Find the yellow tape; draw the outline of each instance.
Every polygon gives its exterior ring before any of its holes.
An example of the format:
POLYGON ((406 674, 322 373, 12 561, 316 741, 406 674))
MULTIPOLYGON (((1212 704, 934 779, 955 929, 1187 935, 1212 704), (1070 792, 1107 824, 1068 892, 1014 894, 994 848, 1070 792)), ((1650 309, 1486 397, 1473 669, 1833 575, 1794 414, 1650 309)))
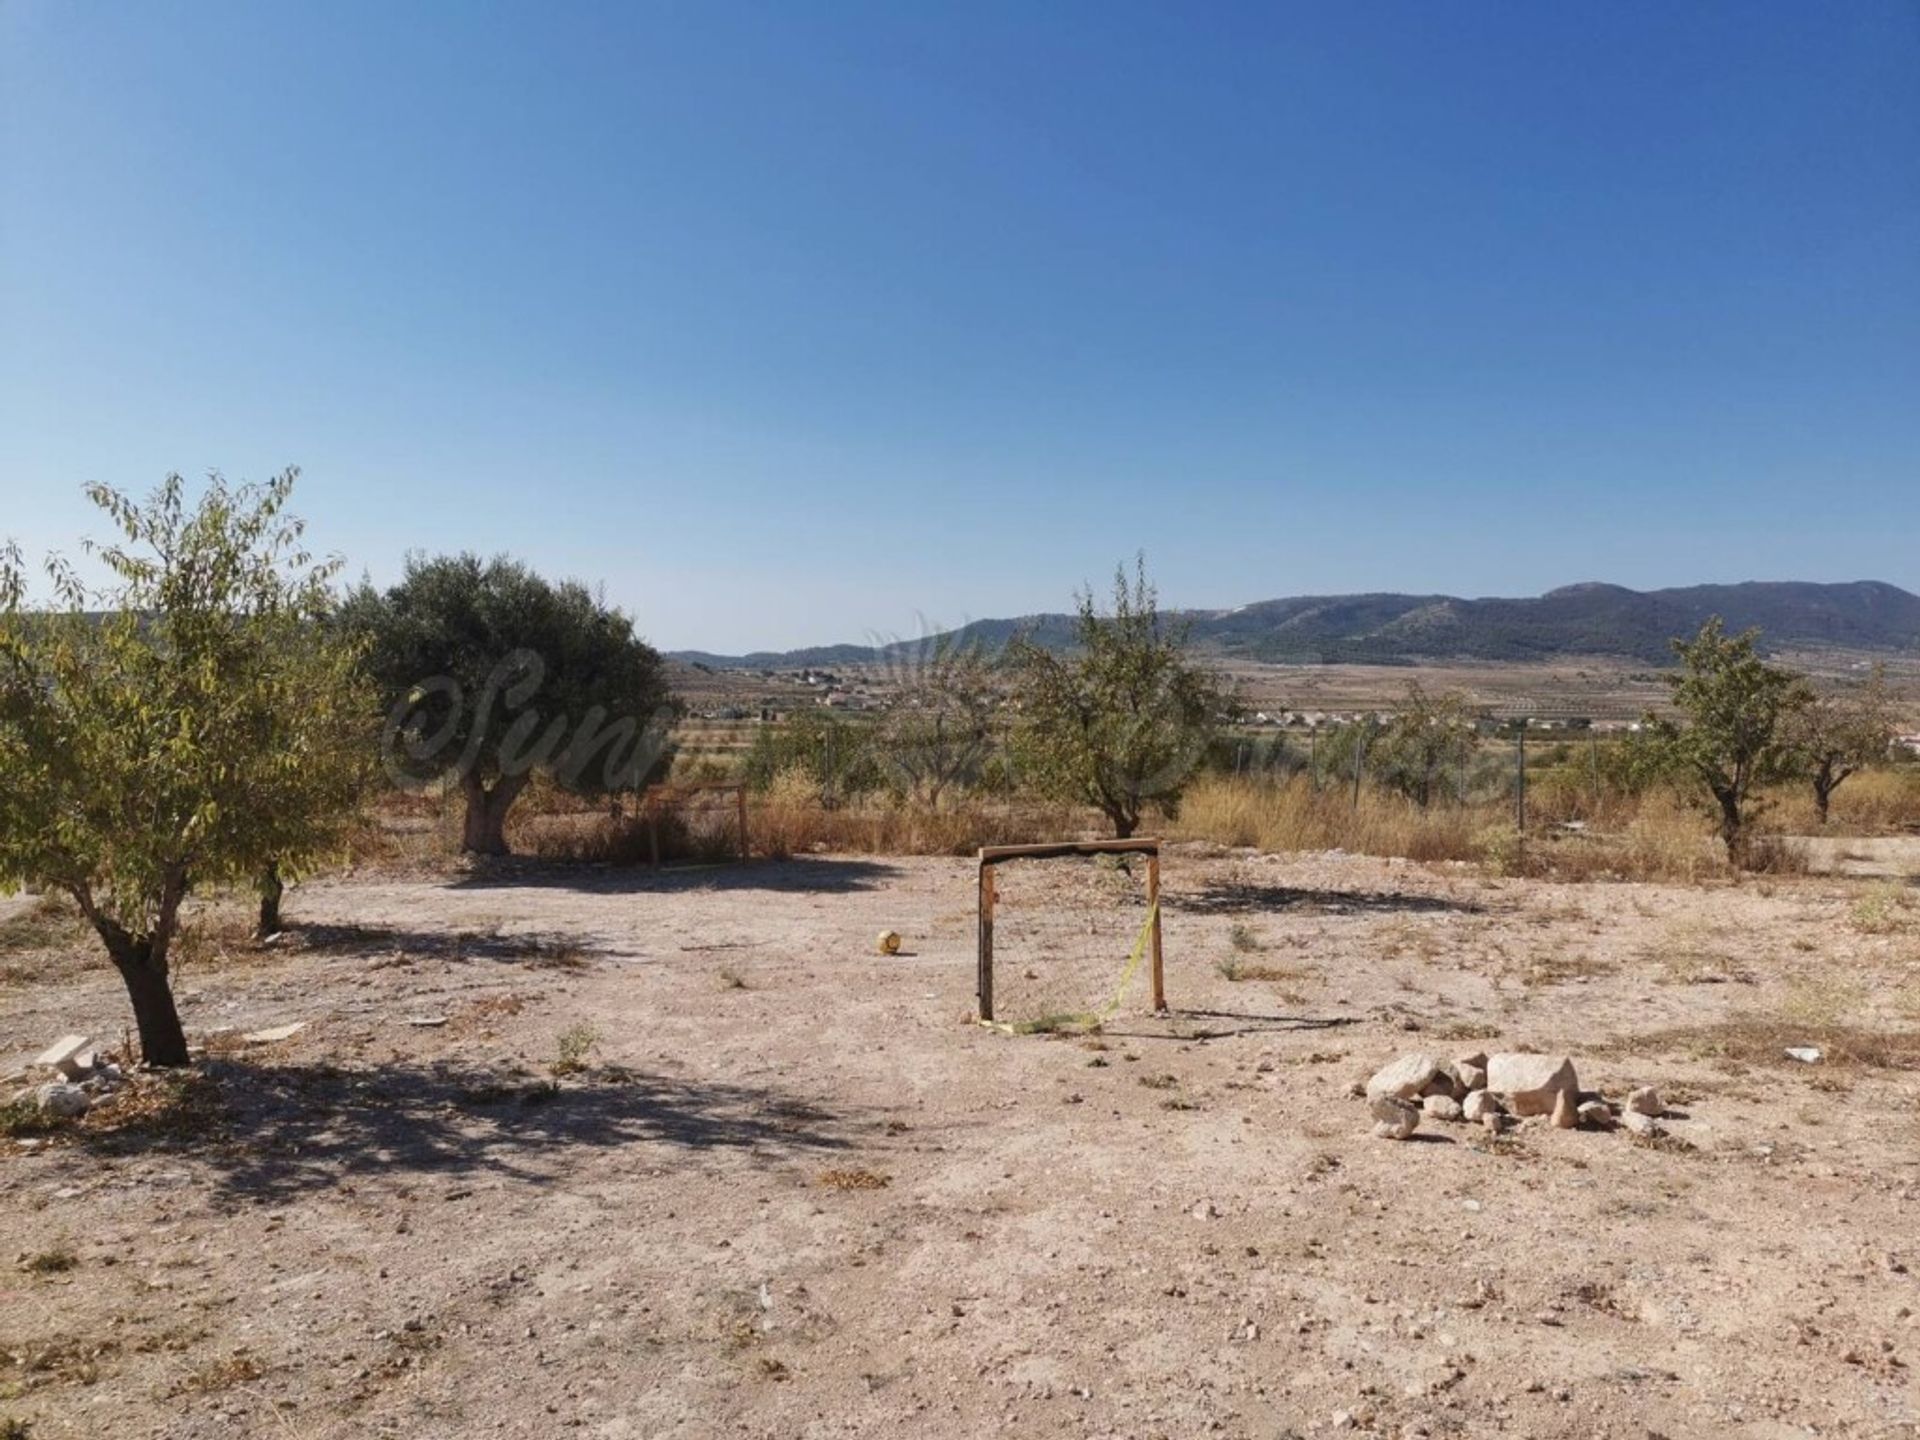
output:
POLYGON ((1111 1002, 1094 1016, 1097 1022, 1103 1022, 1117 1012, 1144 956, 1148 940, 1157 921, 1158 904, 1155 900, 1137 937, 1122 976, 1111 1002))

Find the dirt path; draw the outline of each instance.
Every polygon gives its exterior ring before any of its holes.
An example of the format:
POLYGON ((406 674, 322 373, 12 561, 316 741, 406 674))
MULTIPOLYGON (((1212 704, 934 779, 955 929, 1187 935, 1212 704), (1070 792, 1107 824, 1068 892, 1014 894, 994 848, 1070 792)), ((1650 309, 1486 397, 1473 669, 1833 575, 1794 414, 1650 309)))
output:
MULTIPOLYGON (((30 1418, 33 1436, 725 1436, 1230 1435, 1910 1436, 1920 1432, 1920 1074, 1845 1060, 1810 1067, 1741 1049, 1729 1016, 1911 1028, 1920 1014, 1920 911, 1863 918, 1860 888, 1836 879, 1703 890, 1501 882, 1354 857, 1174 856, 1167 861, 1170 1021, 1125 1010, 1098 1040, 1002 1035, 965 1022, 972 1003, 972 866, 959 861, 818 859, 657 878, 604 871, 497 883, 337 881, 295 891, 288 912, 306 928, 278 952, 185 976, 185 1014, 202 1037, 304 1019, 293 1041, 247 1049, 213 1067, 224 1115, 194 1140, 0 1145, 0 1209, 9 1261, 71 1247, 73 1269, 0 1272, 0 1414, 30 1418), (1500 1145, 1465 1127, 1430 1125, 1406 1145, 1374 1141, 1350 1084, 1399 1051, 1564 1047, 1590 1087, 1660 1083, 1685 1113, 1668 1148, 1531 1126, 1500 1145), (907 936, 907 956, 872 953, 881 928, 907 936)), ((0 1071, 65 1028, 117 1035, 124 1016, 110 973, 0 990, 0 1071)))

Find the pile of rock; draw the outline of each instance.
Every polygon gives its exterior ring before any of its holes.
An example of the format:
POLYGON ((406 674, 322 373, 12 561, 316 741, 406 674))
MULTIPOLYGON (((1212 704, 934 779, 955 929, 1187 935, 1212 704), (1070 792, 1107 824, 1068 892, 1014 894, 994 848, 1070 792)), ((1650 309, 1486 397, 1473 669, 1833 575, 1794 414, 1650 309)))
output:
POLYGON ((36 1069, 55 1071, 59 1078, 41 1084, 29 1092, 32 1102, 42 1111, 58 1118, 76 1118, 86 1113, 97 1098, 118 1088, 126 1081, 121 1066, 102 1057, 87 1036, 75 1034, 64 1036, 35 1059, 33 1064, 36 1069))
POLYGON ((1529 1053, 1475 1053, 1450 1060, 1428 1053, 1405 1054, 1378 1070, 1360 1089, 1374 1119, 1374 1135, 1400 1141, 1413 1135, 1423 1118, 1456 1123, 1477 1123, 1496 1135, 1520 1118, 1545 1117, 1557 1128, 1613 1129, 1618 1124, 1643 1134, 1659 1133, 1656 1118, 1664 1112, 1658 1094, 1648 1086, 1632 1091, 1620 1112, 1599 1092, 1582 1091, 1570 1057, 1529 1053))

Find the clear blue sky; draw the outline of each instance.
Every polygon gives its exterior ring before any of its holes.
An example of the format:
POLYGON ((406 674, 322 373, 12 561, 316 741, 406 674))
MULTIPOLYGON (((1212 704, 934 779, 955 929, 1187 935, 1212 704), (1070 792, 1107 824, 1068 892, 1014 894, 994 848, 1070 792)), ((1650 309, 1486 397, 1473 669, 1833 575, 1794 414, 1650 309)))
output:
POLYGON ((0 2, 0 530, 39 550, 90 528, 83 481, 144 489, 170 469, 254 477, 299 462, 313 538, 386 581, 407 549, 504 551, 597 582, 665 647, 786 646, 1048 608, 1143 546, 1170 602, 1219 606, 1309 590, 1525 593, 1584 578, 1650 585, 1749 578, 1884 579, 1920 589, 1920 9, 1901 3, 1313 4, 851 4, 95 3, 0 2))

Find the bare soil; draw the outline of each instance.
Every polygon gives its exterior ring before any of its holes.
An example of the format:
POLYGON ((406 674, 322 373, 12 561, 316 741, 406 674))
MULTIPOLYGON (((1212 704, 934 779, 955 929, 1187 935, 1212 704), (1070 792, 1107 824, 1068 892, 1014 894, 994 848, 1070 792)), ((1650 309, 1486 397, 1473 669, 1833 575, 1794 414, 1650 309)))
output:
MULTIPOLYGON (((190 1033, 210 1057, 187 1082, 140 1080, 72 1130, 0 1141, 0 1415, 35 1436, 985 1436, 1916 1436, 1920 1423, 1920 895, 1908 882, 1830 877, 1709 888, 1552 885, 1342 855, 1266 857, 1174 849, 1165 859, 1169 1017, 1142 1013, 1138 986, 1099 1036, 1008 1035, 973 1024, 973 867, 968 861, 817 858, 660 875, 606 869, 316 882, 289 894, 294 931, 273 948, 204 942, 180 982, 190 1033), (1430 1121, 1406 1144, 1375 1140, 1352 1084, 1398 1053, 1528 1047, 1571 1053, 1587 1088, 1657 1084, 1679 1113, 1663 1142, 1529 1124, 1505 1139, 1430 1121), (302 1020, 284 1043, 244 1045, 241 1032, 302 1020), (906 937, 902 955, 875 953, 881 929, 906 937), (1784 1057, 1799 1042, 1823 1048, 1816 1065, 1784 1057)), ((13 901, 0 957, 0 1074, 69 1029, 115 1039, 128 1019, 116 977, 13 901)))

